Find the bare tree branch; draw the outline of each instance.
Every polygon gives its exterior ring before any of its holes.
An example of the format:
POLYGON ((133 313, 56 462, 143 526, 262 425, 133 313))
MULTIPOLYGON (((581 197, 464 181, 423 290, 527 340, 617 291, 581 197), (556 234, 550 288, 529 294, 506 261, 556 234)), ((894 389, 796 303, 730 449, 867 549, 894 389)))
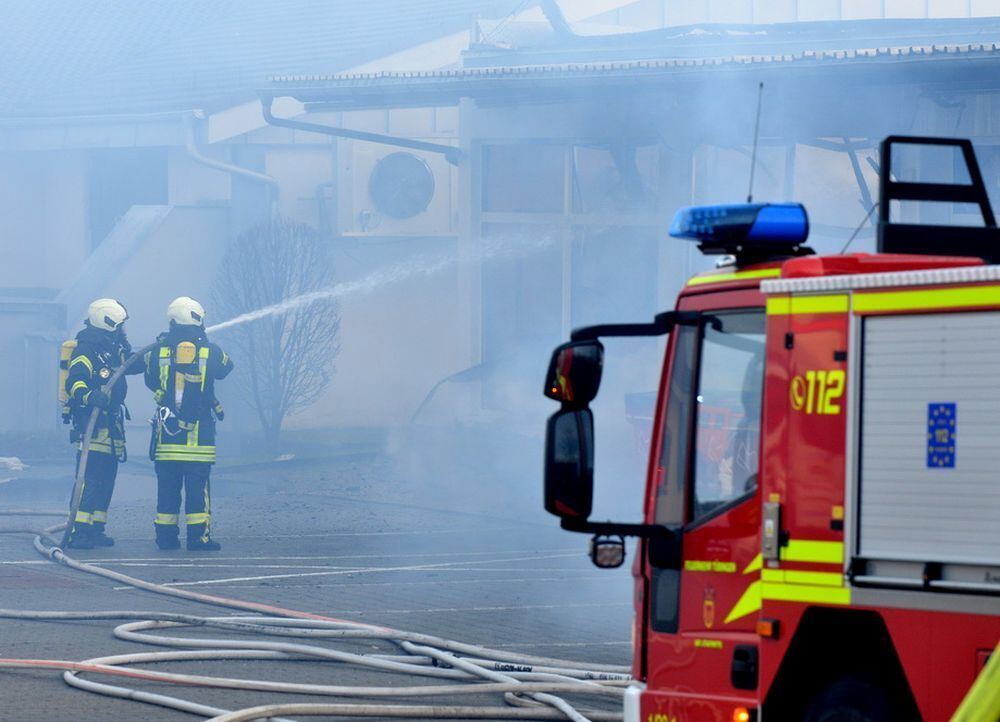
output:
MULTIPOLYGON (((286 313, 226 329, 227 341, 241 359, 238 367, 249 382, 243 385, 248 403, 258 416, 266 438, 273 443, 277 443, 284 420, 289 414, 314 402, 331 381, 339 347, 340 314, 336 301, 324 300, 299 307, 286 313)), ((284 218, 276 217, 239 235, 226 252, 214 287, 213 300, 218 318, 229 318, 333 285, 333 272, 328 245, 317 231, 306 225, 284 218)))

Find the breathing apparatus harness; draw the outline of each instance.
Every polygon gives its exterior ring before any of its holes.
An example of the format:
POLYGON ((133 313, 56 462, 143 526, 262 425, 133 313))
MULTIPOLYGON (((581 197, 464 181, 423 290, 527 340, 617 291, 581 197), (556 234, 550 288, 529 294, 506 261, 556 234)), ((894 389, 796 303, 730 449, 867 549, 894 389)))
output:
MULTIPOLYGON (((97 362, 94 372, 96 378, 107 381, 102 388, 94 388, 92 392, 106 394, 110 398, 121 375, 114 373, 118 368, 127 368, 137 356, 132 354, 130 345, 119 325, 119 330, 113 331, 112 349, 94 351, 94 357, 97 362)), ((85 425, 80 415, 87 407, 81 404, 68 394, 65 387, 71 361, 78 346, 78 339, 71 339, 64 342, 61 347, 58 380, 59 385, 58 394, 61 405, 61 413, 63 424, 71 425, 70 434, 70 443, 83 442, 85 425)), ((95 409, 98 421, 103 414, 106 418, 110 441, 123 441, 121 451, 117 458, 119 462, 127 462, 127 451, 124 445, 123 423, 132 419, 126 403, 122 402, 105 409, 95 409)), ((96 328, 87 320, 86 325, 91 329, 96 328)))
POLYGON ((224 417, 224 410, 219 401, 204 392, 208 377, 208 362, 209 348, 203 336, 199 344, 187 339, 174 345, 167 343, 170 334, 163 334, 158 338, 159 356, 158 360, 160 387, 154 393, 154 400, 157 405, 149 424, 153 427, 149 449, 150 459, 155 461, 157 445, 162 436, 175 437, 184 432, 190 433, 196 431, 206 403, 216 419, 221 421, 224 417))

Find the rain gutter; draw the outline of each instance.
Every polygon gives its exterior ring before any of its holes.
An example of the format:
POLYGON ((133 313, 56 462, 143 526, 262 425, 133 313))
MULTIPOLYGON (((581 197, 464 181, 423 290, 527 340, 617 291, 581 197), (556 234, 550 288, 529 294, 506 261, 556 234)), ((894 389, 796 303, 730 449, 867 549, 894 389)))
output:
POLYGON ((421 151, 442 154, 451 165, 458 165, 462 155, 461 150, 454 146, 361 131, 277 117, 272 114, 272 106, 276 98, 272 95, 262 95, 262 108, 265 121, 273 126, 318 133, 326 135, 406 148, 421 151))

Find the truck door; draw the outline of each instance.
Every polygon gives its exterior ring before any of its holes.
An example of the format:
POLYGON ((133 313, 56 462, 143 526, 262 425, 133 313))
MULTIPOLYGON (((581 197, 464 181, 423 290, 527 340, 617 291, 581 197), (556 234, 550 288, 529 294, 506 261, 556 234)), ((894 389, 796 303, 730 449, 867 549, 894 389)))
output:
POLYGON ((756 683, 755 613, 759 608, 759 531, 758 474, 765 351, 765 317, 763 309, 712 311, 700 327, 680 328, 675 335, 667 395, 661 412, 664 416, 659 463, 654 469, 658 485, 651 513, 657 523, 683 528, 683 558, 680 570, 658 568, 654 542, 649 542, 646 564, 649 583, 647 666, 650 712, 686 720, 716 719, 718 713, 732 714, 732 704, 753 699, 756 683), (703 699, 695 704, 685 699, 693 692, 703 699), (703 700, 708 697, 719 700, 717 709, 703 700))

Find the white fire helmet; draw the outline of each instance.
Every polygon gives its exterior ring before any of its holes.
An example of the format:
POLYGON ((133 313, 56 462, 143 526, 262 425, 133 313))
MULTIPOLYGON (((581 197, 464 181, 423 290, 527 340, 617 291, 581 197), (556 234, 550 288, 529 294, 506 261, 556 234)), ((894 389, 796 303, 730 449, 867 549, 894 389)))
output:
POLYGON ((192 325, 201 326, 204 322, 205 312, 200 303, 189 297, 183 296, 177 298, 170 303, 167 309, 168 319, 179 325, 192 325))
POLYGON ((114 331, 120 328, 128 318, 128 313, 124 306, 115 299, 107 298, 101 298, 92 302, 88 309, 88 321, 91 327, 109 331, 114 331))

